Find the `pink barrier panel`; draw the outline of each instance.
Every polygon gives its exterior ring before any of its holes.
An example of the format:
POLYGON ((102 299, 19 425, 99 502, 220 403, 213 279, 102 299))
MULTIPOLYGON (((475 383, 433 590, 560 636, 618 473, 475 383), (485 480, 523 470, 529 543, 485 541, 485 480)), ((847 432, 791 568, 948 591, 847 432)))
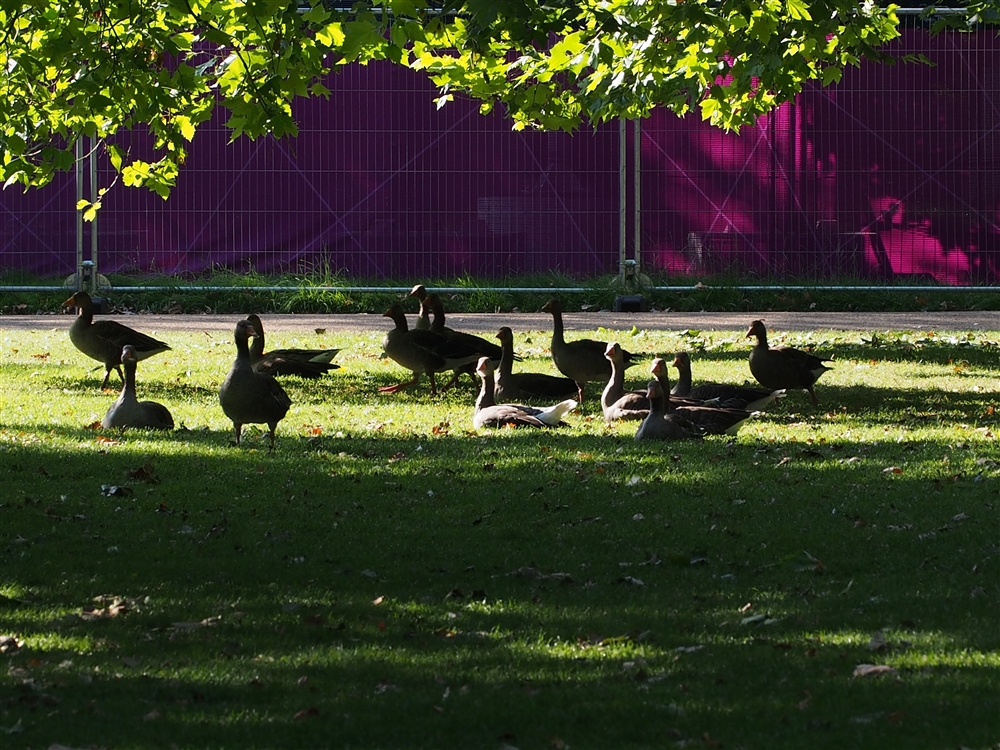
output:
MULTIPOLYGON (((480 116, 477 103, 458 101, 436 110, 433 89, 422 76, 387 64, 353 67, 330 79, 331 98, 298 102, 299 138, 228 141, 222 113, 198 134, 170 200, 116 185, 105 200, 98 226, 100 272, 193 276, 211 269, 292 273, 326 270, 353 279, 501 278, 554 271, 583 276, 618 273, 619 131, 617 123, 575 133, 514 133, 501 115, 480 116)), ((775 280, 916 279, 948 284, 997 283, 1000 272, 1000 42, 993 32, 930 35, 911 29, 894 50, 924 53, 936 66, 863 64, 834 88, 813 88, 736 136, 662 110, 641 125, 641 255, 647 272, 690 277, 714 273, 775 280)), ((75 272, 75 182, 67 175, 44 189, 22 194, 15 187, 0 194, 0 270, 55 276, 75 272)), ((124 134, 119 142, 142 154, 143 135, 124 134)), ((99 166, 102 186, 114 179, 106 165, 99 166)))

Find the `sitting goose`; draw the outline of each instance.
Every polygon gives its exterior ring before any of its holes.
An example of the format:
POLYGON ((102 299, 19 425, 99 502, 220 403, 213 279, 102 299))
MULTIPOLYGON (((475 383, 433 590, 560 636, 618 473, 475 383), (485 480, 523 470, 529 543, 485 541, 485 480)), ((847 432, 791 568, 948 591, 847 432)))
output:
MULTIPOLYGON (((667 412, 674 412, 696 426, 704 434, 723 434, 736 435, 740 426, 752 416, 751 412, 741 409, 712 406, 677 397, 667 396, 665 408, 667 412), (676 405, 684 401, 688 402, 682 405, 676 405)), ((665 360, 658 357, 653 360, 650 371, 656 379, 663 393, 668 395, 671 389, 665 360)))
POLYGON ((432 395, 436 395, 435 373, 455 369, 479 359, 479 354, 459 342, 450 340, 443 335, 432 331, 409 330, 406 317, 400 305, 394 302, 383 315, 392 319, 396 326, 385 335, 383 349, 386 356, 412 372, 413 377, 410 381, 379 388, 380 392, 393 393, 418 383, 422 375, 426 373, 430 379, 432 395))
POLYGON ((720 406, 745 409, 751 411, 761 410, 777 399, 785 396, 785 390, 771 390, 746 386, 708 382, 692 387, 692 376, 690 358, 688 352, 678 352, 672 364, 678 371, 678 381, 671 390, 671 396, 681 396, 705 402, 712 402, 720 406))
MULTIPOLYGON (((564 329, 561 302, 557 299, 551 299, 542 307, 542 311, 551 313, 553 317, 553 334, 551 344, 551 355, 556 368, 565 376, 572 379, 577 385, 579 401, 583 401, 585 383, 592 381, 606 382, 611 377, 611 365, 605 357, 606 344, 601 342, 589 339, 581 339, 568 342, 564 340, 564 329)), ((623 363, 626 368, 637 363, 637 356, 622 349, 623 363)))
MULTIPOLYGON (((649 409, 648 390, 624 392, 624 369, 622 351, 617 342, 608 344, 605 355, 612 366, 612 374, 602 394, 602 410, 607 422, 644 419, 649 409)), ((718 404, 706 404, 699 400, 680 396, 668 395, 667 409, 685 408, 718 407, 718 404)), ((651 371, 656 372, 656 367, 657 358, 651 371)), ((664 389, 669 394, 669 385, 664 389)))
POLYGON ((258 315, 252 314, 245 318, 250 322, 257 334, 250 348, 250 358, 255 371, 269 374, 274 376, 295 375, 305 378, 315 379, 332 370, 339 369, 339 365, 331 363, 340 349, 310 349, 292 348, 272 350, 265 353, 265 337, 262 323, 258 315))
POLYGON ((174 421, 168 409, 160 403, 152 401, 138 401, 136 394, 136 365, 138 360, 133 345, 124 345, 121 352, 121 364, 124 369, 124 383, 119 397, 107 411, 101 423, 104 429, 118 428, 122 430, 127 427, 170 430, 174 428, 174 421))
POLYGON ((255 371, 250 359, 248 337, 259 335, 249 320, 241 320, 235 326, 235 341, 237 354, 232 366, 219 391, 219 400, 224 413, 232 420, 235 432, 236 446, 240 445, 243 424, 267 423, 269 429, 270 449, 274 449, 275 430, 278 423, 286 414, 292 402, 280 384, 271 375, 255 371))
POLYGON ((752 349, 749 356, 749 368, 754 377, 763 387, 771 389, 787 389, 804 390, 808 392, 814 405, 819 404, 812 386, 825 371, 832 369, 822 363, 829 360, 792 347, 768 347, 767 332, 763 322, 755 319, 751 324, 746 337, 756 337, 757 343, 752 349))
POLYGON ((517 404, 496 404, 494 395, 495 389, 493 364, 488 357, 481 357, 478 362, 476 370, 482 381, 480 392, 475 405, 473 424, 476 429, 487 427, 517 427, 521 426, 544 427, 556 427, 563 424, 562 417, 577 407, 577 401, 569 399, 550 407, 539 408, 517 404))
POLYGON ((408 296, 415 297, 419 303, 419 313, 414 325, 414 330, 430 330, 431 326, 430 312, 430 308, 424 304, 428 294, 423 284, 416 284, 410 292, 408 296))
POLYGON ((621 420, 640 420, 645 419, 649 412, 650 406, 648 398, 648 390, 624 392, 624 375, 625 369, 623 351, 618 343, 612 342, 606 345, 605 357, 611 365, 611 375, 602 393, 601 405, 604 417, 608 423, 621 420))
POLYGON ((564 399, 577 394, 577 387, 575 382, 569 378, 554 376, 543 373, 526 372, 512 373, 512 362, 514 358, 512 330, 505 325, 498 330, 497 337, 501 343, 501 356, 496 375, 495 397, 501 401, 515 401, 523 398, 554 399, 564 399))
POLYGON ((79 313, 69 330, 70 339, 79 351, 104 364, 106 371, 105 377, 101 385, 102 390, 108 385, 111 370, 115 370, 124 383, 124 376, 121 369, 122 348, 126 345, 132 345, 137 360, 142 360, 159 353, 170 350, 170 346, 165 343, 113 320, 105 319, 94 322, 94 312, 92 300, 89 294, 79 290, 63 303, 63 308, 76 307, 79 313))
POLYGON ((654 380, 648 383, 647 390, 647 398, 650 405, 649 411, 638 428, 634 438, 637 442, 647 440, 667 440, 700 439, 702 434, 701 430, 682 415, 674 411, 669 411, 669 398, 658 381, 654 380))

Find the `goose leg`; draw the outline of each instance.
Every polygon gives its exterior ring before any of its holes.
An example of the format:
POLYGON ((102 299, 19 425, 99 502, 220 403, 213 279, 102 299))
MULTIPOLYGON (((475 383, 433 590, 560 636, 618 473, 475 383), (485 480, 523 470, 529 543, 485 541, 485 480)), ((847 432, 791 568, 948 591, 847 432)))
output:
POLYGON ((234 422, 235 440, 238 447, 241 443, 242 423, 234 422))
POLYGON ((124 376, 122 371, 120 365, 115 366, 106 368, 106 373, 104 381, 102 382, 101 389, 105 389, 108 385, 112 369, 119 375, 120 381, 124 383, 124 376))
MULTIPOLYGON (((421 374, 417 373, 412 380, 394 385, 392 386, 380 387, 378 391, 385 393, 395 393, 403 389, 417 384, 420 380, 421 374)), ((433 376, 431 376, 432 386, 432 395, 433 393, 433 376)))

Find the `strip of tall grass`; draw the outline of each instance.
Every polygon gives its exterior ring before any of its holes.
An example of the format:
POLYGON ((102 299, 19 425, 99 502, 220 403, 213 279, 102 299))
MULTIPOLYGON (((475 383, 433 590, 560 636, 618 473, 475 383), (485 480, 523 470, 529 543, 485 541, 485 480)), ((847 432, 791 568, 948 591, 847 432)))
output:
MULTIPOLYGON (((316 269, 296 274, 275 275, 218 270, 194 278, 112 274, 106 295, 114 309, 124 311, 237 314, 248 309, 281 313, 328 313, 381 312, 399 297, 393 289, 410 289, 413 279, 356 279, 316 269), (386 291, 355 291, 359 288, 378 288, 386 291), (198 287, 221 287, 209 291, 198 287), (130 290, 139 285, 144 291, 130 290)), ((702 278, 652 278, 649 287, 640 290, 652 309, 687 312, 710 311, 871 311, 1000 310, 1000 294, 943 287, 939 290, 888 284, 884 290, 865 291, 828 289, 838 281, 780 281, 786 289, 740 289, 748 280, 726 276, 711 276, 702 278), (654 287, 685 287, 679 291, 658 290, 654 287)), ((534 276, 497 279, 452 278, 419 280, 429 287, 463 290, 449 295, 448 309, 454 312, 486 312, 537 311, 551 296, 550 289, 580 289, 568 296, 584 308, 611 309, 622 290, 617 277, 581 278, 552 273, 534 276)), ((52 312, 58 310, 64 297, 50 292, 0 292, 0 314, 52 312)), ((61 284, 63 279, 47 280, 10 272, 0 275, 0 287, 61 284)), ((872 280, 845 278, 839 280, 844 286, 870 285, 872 280)))

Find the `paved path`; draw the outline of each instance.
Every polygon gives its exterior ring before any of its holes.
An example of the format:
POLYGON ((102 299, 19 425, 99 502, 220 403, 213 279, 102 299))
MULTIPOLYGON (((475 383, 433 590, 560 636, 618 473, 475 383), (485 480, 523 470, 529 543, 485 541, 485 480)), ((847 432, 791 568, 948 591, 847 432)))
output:
MULTIPOLYGON (((630 330, 633 326, 648 330, 700 330, 745 331, 754 317, 762 317, 771 331, 846 330, 864 331, 947 330, 1000 331, 1000 312, 941 312, 919 313, 843 313, 831 312, 708 313, 651 312, 647 313, 617 313, 607 312, 565 313, 564 319, 567 330, 593 330, 601 327, 611 330, 630 330)), ((380 314, 356 314, 320 315, 308 314, 264 316, 266 332, 281 331, 303 332, 321 328, 331 333, 390 329, 392 323, 380 314)), ((147 331, 213 331, 232 330, 240 315, 158 315, 114 315, 114 319, 147 331)), ((505 324, 516 330, 551 330, 551 316, 544 313, 450 313, 447 317, 448 326, 459 330, 492 333, 505 324)), ((72 319, 69 314, 57 315, 26 315, 0 316, 0 331, 33 330, 69 327, 72 319)))

